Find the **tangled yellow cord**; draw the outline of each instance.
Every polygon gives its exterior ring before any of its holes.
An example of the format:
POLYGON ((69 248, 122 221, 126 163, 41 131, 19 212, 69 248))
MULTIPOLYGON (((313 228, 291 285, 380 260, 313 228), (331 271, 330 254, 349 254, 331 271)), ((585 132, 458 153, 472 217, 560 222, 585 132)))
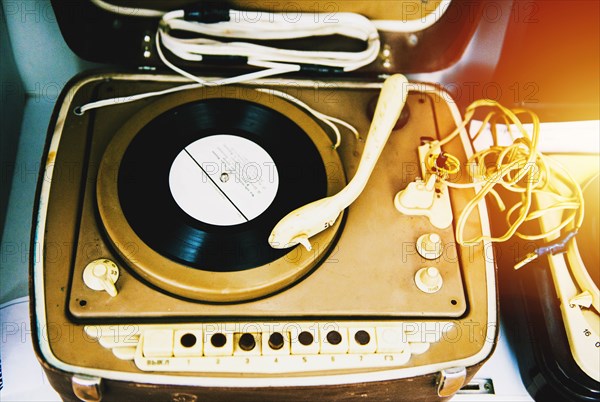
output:
POLYGON ((526 109, 509 109, 492 100, 485 99, 474 102, 467 108, 463 122, 451 133, 439 143, 440 147, 456 138, 472 119, 476 111, 481 108, 494 108, 486 116, 481 127, 472 139, 474 141, 489 125, 494 144, 489 148, 473 154, 467 162, 470 183, 458 183, 451 180, 451 175, 458 173, 460 166, 458 158, 446 153, 429 156, 426 161, 427 170, 438 175, 439 179, 449 187, 462 188, 475 188, 476 196, 467 203, 456 222, 456 239, 460 245, 473 245, 485 240, 496 242, 506 241, 514 235, 527 240, 539 240, 558 234, 569 225, 571 230, 578 230, 583 221, 583 195, 579 185, 562 166, 538 151, 540 121, 536 114, 526 109), (467 220, 479 203, 490 193, 498 203, 501 210, 506 209, 502 200, 494 188, 498 184, 507 190, 520 194, 520 200, 507 211, 506 218, 509 229, 500 237, 480 236, 465 241, 463 233, 467 220), (523 223, 535 220, 547 213, 563 212, 562 220, 551 230, 536 234, 526 234, 518 231, 523 223), (497 128, 498 124, 505 125, 511 135, 511 124, 522 134, 508 146, 498 145, 497 128), (553 200, 552 204, 542 209, 532 209, 532 197, 534 193, 543 193, 553 200), (527 131, 518 117, 520 115, 529 115, 533 128, 531 134, 527 131), (443 163, 435 162, 441 154, 443 158, 443 163), (570 194, 564 194, 567 189, 570 194))

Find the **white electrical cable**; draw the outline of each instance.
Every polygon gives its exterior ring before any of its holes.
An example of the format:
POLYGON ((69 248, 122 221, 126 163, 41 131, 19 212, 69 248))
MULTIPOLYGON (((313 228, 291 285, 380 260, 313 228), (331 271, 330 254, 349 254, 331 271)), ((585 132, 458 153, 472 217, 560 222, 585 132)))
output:
POLYGON ((237 10, 228 10, 229 20, 215 23, 200 23, 184 19, 184 10, 176 10, 167 13, 162 17, 163 21, 168 24, 170 28, 185 31, 206 35, 233 38, 250 38, 260 40, 292 39, 310 36, 321 36, 338 34, 360 40, 366 41, 373 32, 372 23, 366 18, 359 14, 343 12, 336 13, 335 20, 323 22, 325 14, 298 13, 297 17, 291 18, 285 13, 254 12, 249 16, 249 12, 237 10))
POLYGON ((160 39, 165 48, 179 58, 188 61, 202 61, 202 55, 247 57, 249 59, 288 63, 307 64, 341 68, 345 71, 352 71, 371 63, 378 56, 380 47, 379 35, 373 22, 359 14, 343 12, 336 13, 335 19, 326 19, 327 13, 299 13, 292 20, 287 13, 251 12, 228 10, 229 21, 207 23, 185 20, 185 10, 177 10, 166 12, 159 10, 117 6, 102 0, 91 0, 93 4, 107 11, 123 15, 143 17, 160 17, 161 21, 159 25, 160 39), (325 36, 338 35, 366 42, 368 48, 359 52, 327 51, 309 51, 282 49, 245 42, 243 40, 278 40, 325 36), (184 32, 217 38, 239 39, 240 41, 227 42, 206 38, 182 39, 169 34, 173 31, 184 32))
MULTIPOLYGON (((422 14, 412 19, 405 18, 401 20, 374 20, 373 22, 376 28, 382 31, 407 33, 418 32, 426 29, 434 24, 445 14, 449 7, 452 0, 441 0, 435 9, 429 13, 425 13, 419 9, 422 14)), ((161 10, 149 9, 145 9, 130 7, 117 6, 102 0, 89 0, 94 4, 100 8, 113 13, 117 14, 141 17, 160 18, 167 12, 161 10)), ((408 15, 412 13, 412 10, 407 10, 408 15)))
POLYGON ((160 37, 164 34, 159 30, 156 35, 157 53, 163 63, 174 71, 187 78, 201 85, 214 86, 225 85, 243 82, 255 79, 262 78, 273 75, 282 74, 289 72, 299 71, 300 67, 297 65, 292 65, 288 64, 263 62, 256 60, 248 60, 247 64, 258 67, 267 68, 265 70, 246 74, 231 78, 212 81, 207 81, 199 78, 183 69, 178 67, 172 63, 165 57, 160 44, 160 37))
POLYGON ((165 13, 165 11, 158 10, 152 9, 146 9, 131 7, 127 7, 115 5, 102 0, 90 0, 93 4, 100 8, 104 10, 115 14, 131 16, 138 17, 151 18, 162 17, 165 13))
POLYGON ((361 15, 350 13, 337 13, 335 21, 325 23, 323 18, 316 18, 311 14, 301 13, 292 22, 286 14, 260 12, 251 18, 235 10, 229 10, 228 21, 205 23, 185 20, 184 10, 174 10, 163 15, 159 28, 161 44, 157 40, 157 46, 163 46, 180 59, 188 61, 201 61, 203 56, 236 56, 256 60, 283 63, 306 64, 341 68, 345 71, 352 71, 371 63, 378 56, 380 45, 379 35, 373 23, 361 15), (331 51, 319 51, 283 49, 247 42, 254 41, 292 39, 327 36, 338 35, 366 42, 367 46, 365 50, 357 52, 331 51), (204 36, 190 39, 174 36, 170 32, 185 32, 204 36), (214 38, 235 39, 232 41, 221 41, 214 38))
MULTIPOLYGON (((263 70, 229 78, 216 79, 212 81, 197 82, 170 88, 163 90, 107 99, 88 103, 75 109, 76 115, 81 115, 90 110, 112 105, 128 103, 144 99, 168 94, 182 91, 195 89, 207 86, 217 86, 226 85, 257 80, 269 76, 273 75, 272 70, 263 70)), ((199 81, 204 81, 202 80, 198 78, 199 81)))
POLYGON ((336 136, 336 142, 332 148, 336 149, 341 145, 341 135, 339 130, 335 123, 345 127, 354 134, 355 139, 359 139, 359 134, 355 127, 348 123, 342 120, 317 111, 298 99, 284 92, 272 89, 260 88, 257 91, 268 94, 274 95, 291 102, 303 108, 313 115, 316 118, 320 120, 331 128, 336 136))
MULTIPOLYGON (((287 93, 273 89, 259 88, 256 91, 276 96, 293 103, 303 108, 317 119, 321 121, 332 129, 336 137, 336 141, 332 149, 337 149, 341 144, 341 134, 336 124, 345 127, 354 134, 354 136, 358 141, 359 137, 358 130, 353 126, 347 122, 329 115, 319 112, 300 100, 287 93)), ((75 113, 81 115, 87 111, 98 108, 114 104, 125 103, 131 102, 151 97, 194 89, 209 85, 219 85, 214 81, 205 81, 202 83, 196 83, 179 86, 160 91, 146 93, 130 96, 108 99, 89 103, 80 107, 76 108, 75 113)), ((220 81, 226 81, 229 79, 224 79, 220 81)), ((233 77, 237 79, 241 77, 233 77)), ((258 73, 265 73, 263 71, 258 73)))
MULTIPOLYGON (((312 70, 319 70, 331 68, 343 71, 352 71, 369 64, 378 57, 380 46, 380 40, 377 30, 371 21, 361 15, 352 13, 337 13, 334 21, 318 18, 314 14, 298 13, 299 17, 291 21, 288 16, 281 13, 256 12, 250 16, 244 12, 236 10, 216 10, 217 16, 225 21, 205 23, 186 19, 186 10, 177 10, 166 12, 158 10, 116 6, 101 0, 90 0, 97 6, 110 12, 134 16, 161 18, 155 37, 155 45, 157 53, 162 62, 170 69, 195 83, 164 90, 92 102, 77 108, 75 112, 80 115, 89 110, 114 104, 130 102, 161 95, 206 86, 226 85, 254 80, 270 76, 300 71, 304 66, 312 70), (200 78, 178 66, 166 57, 163 51, 163 47, 167 49, 178 59, 194 62, 202 62, 207 56, 238 58, 250 66, 265 68, 263 70, 234 77, 209 81, 200 78), (338 35, 366 42, 366 49, 358 52, 328 51, 310 51, 277 48, 248 42, 250 41, 292 39, 338 35), (202 35, 202 37, 182 38, 170 34, 175 31, 195 35, 202 35), (215 39, 219 37, 237 40, 223 42, 215 39)), ((329 116, 321 115, 320 119, 330 126, 333 121, 343 125, 329 116)), ((339 133, 334 125, 332 128, 336 134, 339 143, 339 133)))

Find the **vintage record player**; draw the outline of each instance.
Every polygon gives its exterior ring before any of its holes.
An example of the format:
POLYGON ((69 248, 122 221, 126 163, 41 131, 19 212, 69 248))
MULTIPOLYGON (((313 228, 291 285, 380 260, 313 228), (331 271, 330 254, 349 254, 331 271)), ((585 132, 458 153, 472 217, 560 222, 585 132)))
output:
MULTIPOLYGON (((555 153, 550 156, 564 165, 581 185, 585 204, 585 219, 576 238, 564 252, 546 256, 522 271, 507 270, 499 275, 499 283, 504 312, 508 319, 507 332, 515 348, 524 384, 535 400, 547 400, 558 397, 566 401, 590 401, 599 399, 600 387, 600 316, 598 309, 600 270, 598 247, 599 231, 598 215, 599 191, 598 165, 600 155, 592 153, 587 148, 581 147, 578 153, 555 153)), ((536 246, 523 242, 513 242, 503 246, 498 253, 499 264, 511 264, 514 258, 519 259, 536 246)), ((557 217, 549 216, 540 223, 550 226, 557 217)))
MULTIPOLYGON (((91 3, 54 1, 53 5, 67 42, 85 58, 140 68, 98 71, 74 78, 62 93, 51 121, 34 222, 31 290, 35 349, 53 386, 65 400, 268 400, 362 399, 427 401, 448 399, 469 380, 494 349, 497 327, 494 254, 487 241, 467 248, 456 243, 452 219, 473 196, 473 191, 430 187, 420 147, 453 131, 462 118, 450 95, 433 85, 390 78, 382 96, 382 73, 434 71, 458 58, 472 30, 465 13, 438 15, 432 26, 418 33, 419 40, 432 43, 430 55, 406 44, 411 32, 381 32, 381 53, 371 65, 350 74, 307 72, 223 86, 205 86, 90 110, 81 107, 100 100, 129 98, 190 83, 160 66, 153 35, 159 19, 115 14, 91 3), (307 238, 293 238, 295 247, 280 248, 270 231, 291 211, 348 189, 365 162, 374 168, 356 199, 307 238), (356 127, 356 137, 343 128, 340 142, 317 115, 333 116, 356 127), (399 191, 423 191, 433 194, 429 205, 422 207, 399 191), (375 145, 375 134, 387 124, 386 141, 375 145), (373 145, 382 154, 370 158, 373 145)), ((355 2, 334 3, 343 11, 359 12, 372 19, 404 19, 406 10, 419 9, 418 19, 440 10, 423 1, 355 2)), ((202 78, 244 72, 238 65, 224 68, 219 61, 190 68, 202 78)), ((466 223, 468 235, 489 233, 487 210, 482 203, 466 223)), ((462 140, 444 146, 453 155, 466 157, 472 153, 465 131, 462 140)), ((190 2, 153 2, 153 8, 175 9, 190 2)), ((430 2, 456 11, 459 3, 430 2)), ((122 2, 122 7, 141 7, 148 2, 122 2)), ((311 6, 330 7, 332 3, 311 2, 311 6)), ((247 8, 262 9, 258 1, 247 8)))

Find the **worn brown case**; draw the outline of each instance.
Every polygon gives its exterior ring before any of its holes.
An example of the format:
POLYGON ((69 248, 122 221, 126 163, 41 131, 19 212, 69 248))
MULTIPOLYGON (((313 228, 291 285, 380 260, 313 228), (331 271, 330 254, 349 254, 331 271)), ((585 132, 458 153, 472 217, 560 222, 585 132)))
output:
MULTIPOLYGON (((466 384, 492 352, 496 337, 496 300, 494 266, 490 248, 484 246, 470 250, 457 246, 462 263, 460 275, 454 278, 464 295, 452 299, 440 320, 454 323, 449 336, 432 345, 426 353, 411 357, 410 364, 395 374, 380 375, 368 370, 354 370, 352 379, 346 381, 326 372, 314 375, 315 381, 295 381, 302 373, 262 375, 262 386, 238 384, 244 375, 216 376, 214 386, 209 375, 183 373, 149 374, 138 369, 132 362, 117 359, 86 332, 85 327, 96 326, 104 328, 132 323, 141 327, 155 323, 160 317, 132 318, 125 308, 117 308, 114 316, 87 314, 85 308, 94 305, 94 300, 80 296, 72 287, 81 271, 74 263, 80 257, 82 214, 88 214, 88 220, 98 218, 91 203, 98 158, 102 156, 107 138, 88 133, 91 127, 102 126, 102 133, 117 131, 131 115, 153 104, 152 99, 125 105, 79 118, 72 113, 73 107, 99 95, 137 93, 146 88, 162 88, 182 79, 161 72, 158 59, 143 57, 141 37, 155 29, 156 22, 114 17, 88 3, 54 0, 53 4, 63 33, 72 49, 87 59, 120 64, 119 72, 108 70, 81 74, 66 85, 57 103, 49 128, 34 212, 30 285, 33 340, 36 353, 52 385, 65 401, 120 401, 283 400, 387 400, 428 401, 449 399, 458 385, 466 384), (51 202, 48 216, 40 213, 47 201, 51 202), (46 179, 52 170, 54 175, 51 187, 46 179), (95 374, 96 370, 112 374, 104 376, 95 374), (142 73, 132 69, 144 65, 142 73), (106 116, 114 116, 113 121, 107 122, 106 116), (74 185, 80 192, 69 192, 74 185)), ((395 72, 412 73, 438 70, 455 62, 462 53, 475 26, 467 17, 482 4, 470 2, 468 15, 462 2, 454 1, 445 15, 430 28, 418 33, 419 45, 411 47, 408 33, 382 33, 382 43, 391 49, 391 58, 382 58, 348 77, 291 77, 285 81, 294 83, 295 95, 309 104, 314 103, 314 82, 322 83, 340 102, 325 106, 331 114, 352 120, 356 110, 363 110, 376 97, 382 84, 377 75, 395 72)), ((423 137, 440 137, 453 130, 457 108, 445 92, 428 85, 429 93, 412 90, 407 103, 412 114, 406 127, 394 130, 373 177, 382 177, 377 188, 386 188, 389 197, 413 180, 404 170, 391 175, 392 186, 383 172, 399 154, 418 166, 416 148, 423 137), (429 116, 427 128, 419 125, 419 116, 429 116)), ((401 13, 426 4, 420 1, 398 1, 393 9, 385 6, 393 2, 349 1, 335 4, 336 10, 360 12, 372 18, 411 18, 401 13)), ((88 258, 111 256, 123 266, 123 260, 111 249, 106 237, 98 236, 88 258)), ((351 177, 360 155, 360 145, 341 149, 346 177, 351 177)), ((164 319, 160 323, 207 322, 206 316, 183 314, 164 319)), ((260 320, 265 318, 254 315, 226 317, 216 312, 211 320, 227 322, 260 320)), ((468 192, 450 194, 455 215, 472 194, 468 192)), ((411 218, 404 222, 416 233, 428 228, 423 221, 411 218)), ((467 230, 476 231, 488 223, 478 217, 468 221, 467 230)), ((302 7, 319 6, 326 11, 332 2, 299 2, 302 7)), ((332 317, 324 313, 325 319, 364 322, 366 317, 332 317)), ((136 275, 123 268, 123 286, 136 280, 136 275)), ((183 313, 193 302, 171 297, 174 307, 180 302, 183 313)), ((409 321, 428 322, 420 314, 410 313, 403 317, 409 321)), ((360 132, 366 132, 369 122, 367 115, 359 119, 360 132)), ((319 319, 299 311, 295 320, 319 319)), ((465 151, 455 144, 448 148, 457 155, 464 155, 465 151)), ((271 80, 266 84, 278 88, 286 88, 280 81, 271 80)), ((209 74, 216 69, 204 65, 198 74, 209 74)), ((122 1, 127 5, 142 5, 147 2, 122 1)), ((236 2, 235 7, 243 8, 246 2, 236 2)))

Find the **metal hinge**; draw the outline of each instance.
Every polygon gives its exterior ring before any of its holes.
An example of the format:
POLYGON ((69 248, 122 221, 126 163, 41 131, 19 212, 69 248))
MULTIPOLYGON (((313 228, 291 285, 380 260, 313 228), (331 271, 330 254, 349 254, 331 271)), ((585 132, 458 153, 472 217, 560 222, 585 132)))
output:
POLYGON ((85 402, 100 402, 102 399, 102 379, 98 377, 94 377, 79 375, 73 375, 72 380, 72 388, 74 393, 76 397, 85 402))
POLYGON ((452 396, 458 392, 463 386, 465 382, 467 373, 465 367, 455 367, 442 370, 439 373, 437 390, 439 397, 447 397, 452 396))
POLYGON ((465 385, 459 390, 458 394, 466 395, 471 394, 495 394, 493 383, 491 379, 472 379, 469 383, 465 385))

